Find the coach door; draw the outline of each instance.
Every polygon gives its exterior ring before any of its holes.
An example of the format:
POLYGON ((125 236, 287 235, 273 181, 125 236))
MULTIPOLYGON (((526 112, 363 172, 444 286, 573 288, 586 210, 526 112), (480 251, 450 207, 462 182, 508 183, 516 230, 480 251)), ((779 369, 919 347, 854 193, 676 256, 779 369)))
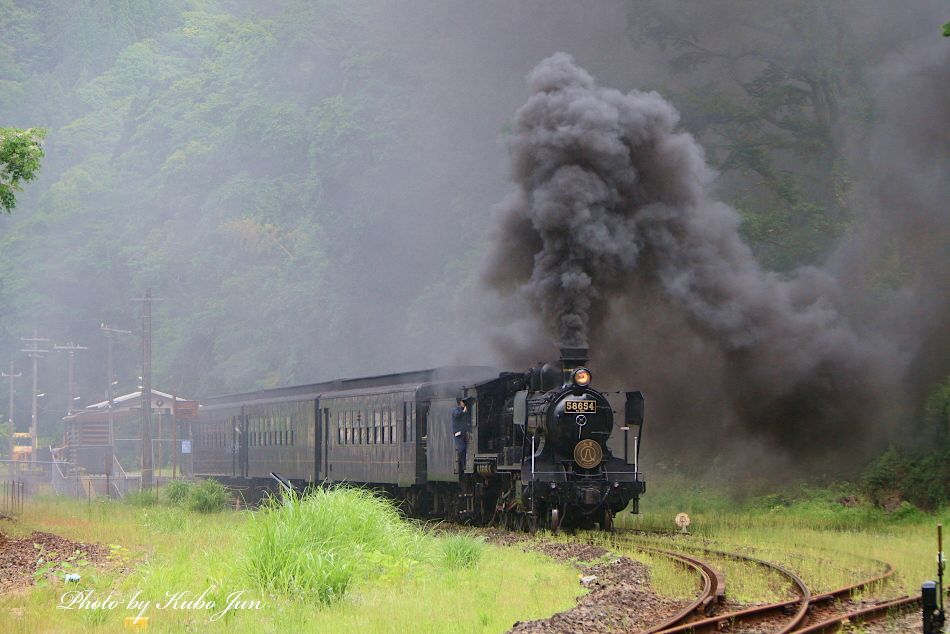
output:
POLYGON ((248 474, 248 460, 247 415, 245 407, 241 407, 240 414, 235 420, 232 432, 233 432, 235 453, 237 460, 235 475, 241 478, 247 478, 248 474))
MULTIPOLYGON (((321 426, 322 441, 322 450, 318 456, 317 473, 317 478, 325 479, 328 477, 327 470, 327 465, 329 453, 330 415, 330 408, 322 408, 323 413, 321 426)), ((319 434, 318 439, 321 437, 319 434)))

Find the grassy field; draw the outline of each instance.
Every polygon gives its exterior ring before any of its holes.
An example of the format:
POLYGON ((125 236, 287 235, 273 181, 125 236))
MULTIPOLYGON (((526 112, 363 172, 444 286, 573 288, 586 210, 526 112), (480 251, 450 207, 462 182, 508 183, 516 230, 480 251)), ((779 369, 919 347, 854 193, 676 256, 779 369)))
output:
MULTIPOLYGON (((784 494, 737 499, 714 488, 704 488, 684 479, 671 478, 644 497, 641 516, 624 514, 617 519, 619 527, 646 531, 635 539, 641 543, 670 548, 736 551, 780 564, 800 575, 813 592, 831 590, 883 572, 886 562, 898 570, 894 581, 873 591, 879 597, 918 593, 922 581, 936 577, 936 523, 950 524, 949 510, 928 514, 906 504, 890 514, 866 501, 859 492, 845 485, 830 489, 798 489, 784 494), (651 531, 677 531, 673 518, 681 511, 691 515, 690 535, 658 535, 651 531)), ((785 597, 784 589, 772 583, 761 569, 712 557, 711 562, 725 571, 729 596, 744 602, 775 601, 785 597)), ((661 558, 645 555, 620 543, 617 548, 653 565, 656 584, 660 592, 673 596, 689 596, 695 592, 693 579, 661 558)))
MULTIPOLYGON (((145 495, 135 505, 104 501, 90 503, 50 498, 30 501, 20 523, 2 525, 4 531, 22 535, 40 529, 73 539, 110 545, 112 563, 104 570, 86 566, 77 587, 103 599, 111 592, 119 605, 110 609, 57 610, 64 592, 72 588, 52 574, 39 587, 0 598, 0 632, 122 631, 124 618, 138 613, 128 608, 129 597, 148 602, 149 631, 504 632, 515 621, 543 617, 571 606, 581 591, 575 570, 519 549, 499 549, 466 534, 435 535, 416 524, 405 522, 388 506, 363 493, 319 496, 254 512, 197 513, 215 507, 213 492, 171 491, 178 504, 159 504, 145 495), (208 588, 204 601, 215 600, 215 608, 160 606, 170 593, 188 591, 192 600, 208 588), (246 602, 212 620, 233 597, 246 602)), ((638 551, 637 544, 700 552, 706 550, 736 551, 780 564, 800 575, 816 594, 883 572, 886 561, 898 570, 895 580, 868 593, 872 596, 888 597, 918 592, 921 581, 934 577, 936 522, 950 522, 950 512, 927 514, 906 505, 889 514, 871 505, 850 488, 801 489, 784 494, 737 499, 718 490, 698 487, 686 479, 669 478, 643 500, 641 516, 621 515, 617 523, 620 529, 639 529, 642 533, 562 535, 554 539, 589 539, 649 564, 655 590, 664 595, 685 599, 696 595, 696 579, 665 558, 638 551), (678 512, 690 513, 690 535, 671 534, 678 512)), ((701 555, 726 573, 728 598, 744 603, 769 602, 791 597, 781 577, 759 567, 708 554, 701 555)))
POLYGON ((263 513, 237 512, 199 513, 180 506, 136 506, 107 501, 89 503, 58 499, 29 500, 20 523, 2 525, 4 531, 20 535, 42 529, 74 540, 111 545, 113 563, 106 571, 87 566, 79 570, 81 581, 67 586, 59 573, 32 589, 0 597, 0 632, 39 632, 122 631, 125 617, 136 615, 137 609, 128 609, 128 601, 139 591, 137 601, 150 601, 148 632, 255 632, 501 632, 516 621, 543 617, 571 606, 582 591, 575 570, 535 554, 489 546, 470 536, 437 536, 376 509, 377 517, 340 516, 341 508, 328 508, 332 502, 349 507, 348 500, 323 500, 321 505, 276 506, 263 513), (92 599, 114 595, 116 608, 57 610, 65 591, 93 591, 92 599), (203 600, 216 602, 214 610, 184 603, 210 588, 203 600), (212 620, 236 594, 243 591, 238 600, 250 602, 212 620), (327 595, 322 575, 332 580, 347 577, 346 583, 327 595), (297 584, 301 567, 317 570, 307 583, 297 584), (384 533, 397 521, 402 534, 388 541, 384 533), (169 606, 167 593, 191 592, 169 606), (295 547, 281 550, 281 539, 295 547))

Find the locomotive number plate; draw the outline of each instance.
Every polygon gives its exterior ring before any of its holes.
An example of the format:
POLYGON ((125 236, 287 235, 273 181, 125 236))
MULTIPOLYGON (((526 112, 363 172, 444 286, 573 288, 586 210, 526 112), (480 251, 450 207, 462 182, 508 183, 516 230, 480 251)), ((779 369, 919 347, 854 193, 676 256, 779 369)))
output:
POLYGON ((570 413, 596 413, 596 401, 588 400, 579 401, 575 400, 565 401, 565 412, 570 413))

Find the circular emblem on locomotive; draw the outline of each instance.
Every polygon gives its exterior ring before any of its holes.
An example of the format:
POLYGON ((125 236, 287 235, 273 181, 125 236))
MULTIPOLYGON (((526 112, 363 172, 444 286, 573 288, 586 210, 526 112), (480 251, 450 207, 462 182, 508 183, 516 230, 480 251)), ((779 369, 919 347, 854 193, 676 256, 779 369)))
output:
POLYGON ((581 467, 587 469, 593 468, 599 464, 603 457, 603 453, 599 443, 591 439, 585 439, 576 444, 574 451, 574 458, 576 463, 581 467))

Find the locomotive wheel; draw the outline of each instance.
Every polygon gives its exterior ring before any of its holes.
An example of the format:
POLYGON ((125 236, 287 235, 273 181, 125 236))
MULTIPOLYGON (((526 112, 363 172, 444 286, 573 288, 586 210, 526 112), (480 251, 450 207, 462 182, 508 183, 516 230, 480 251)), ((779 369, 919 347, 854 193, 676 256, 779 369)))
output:
POLYGON ((558 509, 556 507, 550 511, 549 523, 550 529, 552 533, 557 533, 560 525, 560 514, 558 509))

